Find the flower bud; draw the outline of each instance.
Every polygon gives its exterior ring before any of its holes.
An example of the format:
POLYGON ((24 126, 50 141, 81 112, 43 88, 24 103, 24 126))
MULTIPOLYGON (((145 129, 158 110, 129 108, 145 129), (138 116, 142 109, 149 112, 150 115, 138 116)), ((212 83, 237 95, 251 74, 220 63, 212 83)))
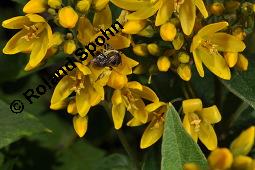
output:
POLYGON ((225 52, 224 55, 225 60, 228 65, 230 68, 234 67, 237 62, 238 57, 238 53, 236 52, 225 52))
POLYGON ((54 103, 51 103, 50 108, 50 109, 55 110, 59 110, 65 108, 67 105, 67 101, 65 100, 63 101, 61 101, 57 103, 52 104, 54 103))
POLYGON ((107 83, 107 85, 115 89, 120 89, 122 88, 127 84, 128 80, 126 75, 119 74, 118 72, 114 71, 112 71, 112 72, 107 83))
POLYGON ((181 33, 177 33, 177 34, 173 41, 172 42, 173 45, 175 50, 178 50, 183 46, 184 42, 184 35, 181 33))
POLYGON ((23 11, 25 13, 41 13, 45 11, 46 11, 47 5, 47 4, 46 0, 31 0, 24 6, 23 11))
POLYGON ((91 4, 91 0, 82 0, 78 1, 78 2, 76 6, 79 11, 83 13, 85 13, 89 11, 91 4))
POLYGON ((87 130, 88 123, 88 119, 87 116, 83 117, 82 117, 78 115, 76 116, 74 116, 73 119, 73 126, 76 132, 79 136, 79 137, 83 137, 85 134, 87 130))
POLYGON ((51 8, 50 7, 47 11, 49 14, 55 16, 57 14, 55 9, 51 8))
POLYGON ((233 33, 231 34, 237 38, 242 41, 243 40, 245 39, 246 34, 242 28, 238 27, 236 28, 234 28, 232 32, 233 33))
POLYGON ((231 144, 230 149, 234 156, 241 155, 247 155, 250 151, 252 148, 254 143, 255 133, 255 126, 253 126, 249 128, 241 133, 231 144))
POLYGON ((122 32, 128 34, 136 34, 138 33, 145 28, 146 24, 146 20, 130 20, 126 22, 124 26, 124 29, 122 29, 122 32))
POLYGON ((190 65, 186 64, 180 64, 177 69, 177 72, 178 74, 183 80, 188 81, 191 79, 191 70, 190 65))
POLYGON ((253 163, 253 162, 252 158, 251 158, 247 156, 240 155, 236 157, 235 157, 232 167, 233 170, 254 170, 253 163))
POLYGON ((237 10, 240 6, 240 2, 232 0, 228 1, 226 1, 225 4, 225 8, 227 11, 228 12, 233 12, 237 10))
POLYGON ((170 69, 171 65, 170 59, 166 56, 162 56, 158 58, 157 62, 157 66, 159 71, 166 72, 170 69))
POLYGON ((93 0, 93 6, 96 11, 100 11, 105 8, 109 1, 110 0, 93 0))
POLYGON ((69 54, 69 55, 73 53, 76 49, 76 45, 74 40, 68 40, 64 42, 64 53, 69 54))
POLYGON ((70 101, 67 107, 67 112, 70 114, 74 115, 78 114, 78 112, 75 99, 74 99, 70 101))
POLYGON ((192 113, 196 111, 201 111, 203 106, 202 107, 202 102, 201 100, 197 98, 198 99, 188 99, 183 101, 182 103, 183 111, 185 114, 188 113, 192 113))
POLYGON ((142 56, 143 57, 148 55, 147 44, 143 43, 144 44, 137 44, 133 46, 133 52, 138 56, 142 56))
POLYGON ((178 61, 185 64, 185 63, 189 63, 190 57, 187 53, 181 52, 178 56, 178 61))
POLYGON ((151 55, 156 56, 160 55, 160 50, 159 46, 155 43, 150 43, 152 44, 148 44, 147 47, 148 51, 151 55))
POLYGON ((68 7, 61 8, 58 13, 59 21, 60 25, 64 27, 65 28, 74 28, 78 20, 78 16, 77 14, 71 6, 66 6, 68 7))
POLYGON ((169 22, 164 24, 160 27, 160 34, 161 38, 165 41, 173 41, 175 37, 177 32, 176 29, 175 25, 169 22))
POLYGON ((248 60, 244 55, 240 54, 239 53, 237 63, 236 64, 237 68, 238 68, 243 71, 246 71, 248 68, 248 60))
POLYGON ((222 14, 224 10, 224 5, 222 3, 218 2, 214 2, 211 6, 210 8, 210 12, 214 15, 218 15, 218 16, 222 14))
POLYGON ((223 169, 221 170, 226 169, 231 168, 231 167, 233 160, 233 156, 230 151, 226 148, 218 148, 211 152, 211 153, 208 158, 208 162, 211 169, 223 169))
POLYGON ((142 74, 146 73, 146 69, 144 65, 139 64, 139 65, 134 68, 133 73, 136 74, 142 74))
POLYGON ((62 4, 62 0, 48 0, 48 5, 52 8, 56 9, 60 8, 62 4))

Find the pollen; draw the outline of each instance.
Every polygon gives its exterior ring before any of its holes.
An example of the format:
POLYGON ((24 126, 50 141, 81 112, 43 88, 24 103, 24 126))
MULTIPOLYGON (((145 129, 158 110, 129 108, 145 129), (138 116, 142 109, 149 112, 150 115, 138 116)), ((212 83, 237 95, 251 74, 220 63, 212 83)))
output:
POLYGON ((34 39, 38 39, 39 38, 38 34, 40 33, 39 27, 38 26, 40 25, 36 25, 28 26, 24 25, 24 29, 27 30, 27 34, 24 36, 20 38, 27 40, 25 41, 30 41, 34 39))
POLYGON ((208 40, 206 40, 202 42, 201 46, 207 49, 208 49, 211 54, 218 54, 217 45, 212 43, 208 40))
POLYGON ((199 132, 200 128, 201 119, 200 121, 200 119, 197 119, 193 120, 190 124, 195 126, 195 132, 199 132))

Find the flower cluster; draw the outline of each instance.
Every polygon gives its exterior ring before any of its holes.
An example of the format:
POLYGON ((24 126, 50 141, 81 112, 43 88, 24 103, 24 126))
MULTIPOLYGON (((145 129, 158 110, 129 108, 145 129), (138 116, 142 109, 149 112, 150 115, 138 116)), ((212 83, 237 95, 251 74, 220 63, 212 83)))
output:
MULTIPOLYGON (((249 23, 243 23, 239 18, 225 19, 217 16, 223 15, 225 10, 229 13, 235 14, 237 10, 241 15, 245 15, 248 11, 253 13, 253 5, 248 3, 240 4, 233 10, 221 8, 221 3, 213 3, 207 8, 203 0, 89 0, 68 1, 64 3, 60 0, 30 0, 23 8, 24 16, 19 16, 3 21, 2 26, 9 29, 19 29, 20 31, 9 40, 3 50, 4 54, 29 53, 30 57, 25 69, 27 71, 40 67, 58 53, 62 52, 70 57, 77 58, 74 54, 76 49, 82 48, 92 42, 103 33, 99 30, 110 28, 113 22, 113 11, 110 7, 109 3, 121 10, 116 20, 125 27, 120 32, 113 36, 108 32, 107 47, 98 47, 98 51, 107 57, 113 52, 118 52, 121 61, 118 65, 101 67, 93 64, 93 57, 90 53, 82 63, 75 62, 77 67, 59 81, 52 96, 50 108, 56 110, 67 108, 67 112, 73 116, 73 125, 75 130, 80 137, 84 136, 87 130, 88 122, 88 115, 90 108, 100 104, 110 108, 115 128, 120 129, 124 121, 126 110, 130 113, 127 125, 133 127, 148 124, 142 136, 140 146, 142 148, 146 148, 158 141, 162 135, 164 128, 165 114, 168 108, 166 103, 161 101, 155 92, 146 85, 132 79, 132 74, 149 74, 148 82, 151 82, 151 75, 166 71, 170 74, 177 74, 183 81, 189 81, 192 76, 192 66, 195 66, 198 73, 201 77, 205 76, 204 65, 208 68, 211 72, 220 78, 227 80, 231 79, 231 68, 235 67, 246 71, 248 67, 248 60, 242 53, 246 46, 243 41, 248 32, 249 23), (127 54, 126 49, 132 49, 127 54)), ((216 105, 209 107, 203 108, 201 99, 189 99, 182 102, 184 115, 183 126, 196 142, 199 139, 210 150, 217 148, 217 137, 212 125, 219 122, 222 118, 216 105)))

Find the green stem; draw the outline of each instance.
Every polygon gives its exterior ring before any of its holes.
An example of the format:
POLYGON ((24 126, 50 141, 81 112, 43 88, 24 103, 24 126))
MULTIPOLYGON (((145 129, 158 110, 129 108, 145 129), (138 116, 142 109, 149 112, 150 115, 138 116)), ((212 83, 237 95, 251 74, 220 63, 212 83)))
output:
MULTIPOLYGON (((133 163, 133 165, 135 169, 136 170, 138 170, 140 166, 139 167, 139 163, 137 155, 135 151, 128 142, 127 138, 126 137, 121 129, 117 130, 116 129, 116 133, 122 145, 129 156, 133 163)), ((107 113, 111 120, 112 120, 111 111, 111 104, 105 101, 101 103, 103 104, 102 105, 105 109, 107 113)))
POLYGON ((243 112, 245 110, 249 107, 249 104, 245 103, 247 102, 242 102, 239 106, 236 111, 232 116, 229 122, 230 122, 228 128, 231 128, 234 124, 236 121, 240 116, 243 112))

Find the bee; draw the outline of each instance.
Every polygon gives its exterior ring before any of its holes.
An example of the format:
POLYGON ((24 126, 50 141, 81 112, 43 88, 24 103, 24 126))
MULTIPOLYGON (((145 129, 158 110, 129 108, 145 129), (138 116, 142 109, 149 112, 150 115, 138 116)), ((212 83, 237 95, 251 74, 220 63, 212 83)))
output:
POLYGON ((95 57, 91 60, 91 64, 92 64, 98 67, 110 67, 110 68, 118 66, 120 63, 121 65, 121 56, 119 51, 113 49, 109 49, 109 45, 105 47, 106 48, 102 50, 104 51, 96 51, 95 53, 96 57, 95 57))

